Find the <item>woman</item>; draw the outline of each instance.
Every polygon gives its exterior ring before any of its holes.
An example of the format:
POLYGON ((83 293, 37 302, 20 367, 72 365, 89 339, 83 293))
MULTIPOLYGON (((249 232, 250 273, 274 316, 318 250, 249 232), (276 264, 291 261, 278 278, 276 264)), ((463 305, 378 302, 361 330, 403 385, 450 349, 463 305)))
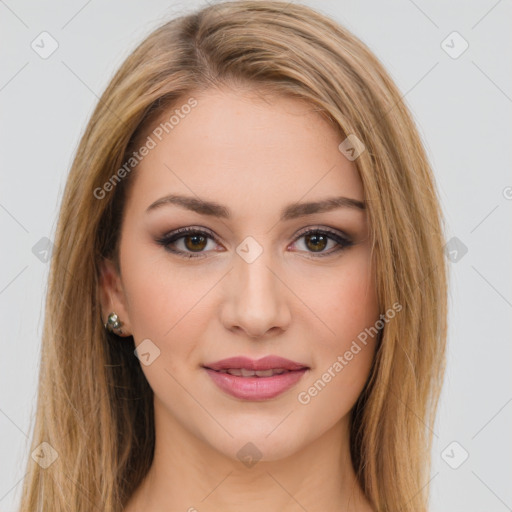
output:
POLYGON ((375 56, 347 30, 304 5, 268 1, 223 2, 169 22, 151 34, 127 59, 103 94, 82 139, 68 179, 60 213, 48 291, 38 403, 31 457, 21 505, 23 511, 99 510, 106 511, 214 510, 347 511, 423 511, 427 510, 431 434, 444 368, 446 329, 446 282, 441 214, 431 170, 414 125, 398 91, 375 56))

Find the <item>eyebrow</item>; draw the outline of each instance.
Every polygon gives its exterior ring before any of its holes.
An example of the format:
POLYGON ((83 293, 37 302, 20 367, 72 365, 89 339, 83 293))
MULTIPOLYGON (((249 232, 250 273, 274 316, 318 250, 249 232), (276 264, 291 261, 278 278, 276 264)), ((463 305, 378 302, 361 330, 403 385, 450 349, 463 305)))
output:
MULTIPOLYGON (((364 211, 366 207, 364 202, 351 198, 341 196, 339 197, 333 197, 314 202, 296 203, 289 204, 282 210, 280 220, 285 221, 317 213, 325 212, 340 208, 349 208, 364 211)), ((233 216, 229 208, 216 202, 194 197, 172 194, 161 198, 152 203, 146 210, 146 214, 165 205, 176 205, 195 212, 199 214, 217 217, 227 219, 231 219, 233 216)))

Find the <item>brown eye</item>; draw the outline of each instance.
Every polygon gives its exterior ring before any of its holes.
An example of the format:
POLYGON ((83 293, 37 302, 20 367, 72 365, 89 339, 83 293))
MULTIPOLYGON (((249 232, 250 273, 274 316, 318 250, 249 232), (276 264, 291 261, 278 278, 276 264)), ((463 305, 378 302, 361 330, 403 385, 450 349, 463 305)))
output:
POLYGON ((310 234, 305 236, 305 240, 306 246, 314 252, 319 251, 323 251, 327 245, 327 242, 329 238, 324 235, 320 234, 310 234))
POLYGON ((207 238, 199 234, 190 235, 183 237, 185 246, 188 250, 195 251, 202 251, 206 247, 207 243, 207 238))
POLYGON ((302 233, 296 240, 294 244, 298 246, 299 252, 303 252, 315 257, 321 257, 333 255, 342 251, 352 246, 353 242, 345 236, 330 229, 318 229, 310 229, 302 233))
MULTIPOLYGON (((208 242, 212 242, 212 249, 216 252, 215 244, 216 238, 212 232, 201 229, 188 227, 181 228, 160 238, 156 239, 156 242, 163 246, 167 251, 188 259, 192 258, 207 257, 208 253, 213 251, 208 251, 208 242)), ((325 229, 311 229, 301 234, 296 240, 294 244, 303 245, 299 252, 308 253, 316 257, 329 256, 342 251, 352 246, 353 242, 349 239, 334 231, 325 229)))
POLYGON ((156 240, 161 245, 169 252, 176 254, 185 258, 192 258, 205 257, 208 251, 204 249, 213 248, 208 246, 209 242, 215 249, 215 238, 213 234, 207 231, 188 227, 186 228, 181 228, 156 240))

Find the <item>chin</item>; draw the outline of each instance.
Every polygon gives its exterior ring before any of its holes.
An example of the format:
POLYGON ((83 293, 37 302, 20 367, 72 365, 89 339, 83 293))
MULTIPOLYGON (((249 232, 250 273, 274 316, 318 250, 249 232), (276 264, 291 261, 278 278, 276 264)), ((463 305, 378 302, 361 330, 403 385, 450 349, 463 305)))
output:
POLYGON ((212 439, 209 444, 217 451, 225 456, 238 462, 245 463, 249 468, 257 462, 270 462, 284 459, 292 455, 303 448, 304 445, 308 442, 304 435, 297 428, 293 428, 293 435, 291 435, 290 424, 286 429, 282 426, 277 427, 275 422, 270 430, 265 423, 265 427, 259 428, 256 424, 251 428, 240 429, 238 435, 231 430, 234 436, 233 438, 226 435, 221 438, 212 439))

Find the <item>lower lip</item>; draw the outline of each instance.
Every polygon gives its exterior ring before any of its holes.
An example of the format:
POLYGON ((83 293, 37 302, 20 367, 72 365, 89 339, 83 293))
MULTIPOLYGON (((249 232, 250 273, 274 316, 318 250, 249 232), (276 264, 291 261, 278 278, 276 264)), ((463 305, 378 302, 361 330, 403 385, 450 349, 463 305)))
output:
POLYGON ((292 387, 300 380, 307 370, 306 368, 299 370, 291 371, 269 377, 241 377, 205 368, 206 371, 216 385, 225 392, 237 398, 248 400, 264 400, 274 398, 292 387))

